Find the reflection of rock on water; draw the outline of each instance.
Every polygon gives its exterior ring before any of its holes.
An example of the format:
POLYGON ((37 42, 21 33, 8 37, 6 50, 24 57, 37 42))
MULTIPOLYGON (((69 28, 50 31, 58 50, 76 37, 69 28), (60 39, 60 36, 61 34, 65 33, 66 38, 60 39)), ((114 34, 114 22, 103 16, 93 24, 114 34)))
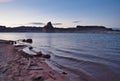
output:
POLYGON ((49 49, 50 48, 52 47, 52 38, 50 34, 48 34, 46 38, 49 49))
POLYGON ((33 38, 33 34, 31 33, 27 34, 29 33, 26 33, 25 36, 28 40, 29 39, 33 38))

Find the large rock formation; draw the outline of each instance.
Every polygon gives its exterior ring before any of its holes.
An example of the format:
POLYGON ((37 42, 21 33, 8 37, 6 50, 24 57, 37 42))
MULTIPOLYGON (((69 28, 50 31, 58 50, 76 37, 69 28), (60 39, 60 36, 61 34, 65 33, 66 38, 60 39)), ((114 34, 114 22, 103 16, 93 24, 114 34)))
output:
POLYGON ((49 33, 54 32, 54 27, 53 27, 51 22, 48 22, 47 25, 46 24, 43 28, 43 31, 49 33))
POLYGON ((76 28, 77 30, 75 31, 86 33, 104 33, 109 31, 113 31, 112 30, 111 28, 107 28, 104 26, 77 26, 76 28))

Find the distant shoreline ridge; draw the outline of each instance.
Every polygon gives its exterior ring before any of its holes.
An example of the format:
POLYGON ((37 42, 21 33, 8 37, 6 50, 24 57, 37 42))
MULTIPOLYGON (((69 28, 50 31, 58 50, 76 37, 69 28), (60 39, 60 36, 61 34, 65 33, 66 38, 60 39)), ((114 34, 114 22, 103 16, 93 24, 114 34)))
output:
POLYGON ((50 22, 48 22, 47 25, 46 25, 43 27, 24 26, 15 27, 13 28, 4 26, 0 26, 0 32, 32 32, 47 33, 120 33, 120 30, 115 30, 111 28, 108 28, 104 26, 83 26, 79 25, 74 28, 59 28, 53 27, 52 23, 50 22))

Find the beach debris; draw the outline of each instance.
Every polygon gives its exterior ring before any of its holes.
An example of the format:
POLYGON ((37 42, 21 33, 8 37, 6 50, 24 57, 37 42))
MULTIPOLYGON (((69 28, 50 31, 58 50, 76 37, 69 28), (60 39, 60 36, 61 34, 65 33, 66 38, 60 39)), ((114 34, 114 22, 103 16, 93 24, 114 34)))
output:
POLYGON ((0 43, 11 44, 12 45, 16 43, 16 41, 10 40, 0 40, 0 43))
POLYGON ((33 42, 32 39, 22 39, 22 42, 31 43, 33 42))
POLYGON ((28 68, 27 70, 43 70, 43 68, 37 67, 32 68, 34 67, 30 68, 32 67, 28 68))
MULTIPOLYGON (((4 77, 7 73, 8 75, 11 71, 11 67, 12 68, 9 64, 3 63, 5 64, 0 64, 0 77, 0 81, 3 81, 3 80, 1 80, 2 75, 1 77, 2 74, 3 76, 4 77)), ((4 81, 8 81, 9 80, 5 80, 4 81)))
POLYGON ((14 40, 14 44, 17 44, 16 40, 15 42, 14 40))
POLYGON ((32 39, 26 39, 26 42, 31 43, 32 43, 32 39))
POLYGON ((53 79, 54 80, 56 80, 56 77, 55 77, 49 73, 48 72, 49 77, 53 79))
POLYGON ((49 75, 50 74, 54 76, 56 74, 52 71, 49 71, 49 75))
POLYGON ((22 39, 22 42, 26 42, 26 40, 24 39, 22 39))
POLYGON ((27 47, 22 50, 24 53, 31 57, 31 56, 35 57, 33 56, 38 57, 36 56, 41 57, 49 59, 51 56, 48 54, 43 54, 42 51, 39 51, 34 48, 31 46, 29 47, 27 47))
POLYGON ((7 71, 11 68, 9 67, 4 67, 2 73, 8 72, 7 71))
POLYGON ((43 54, 43 58, 45 58, 49 59, 51 56, 48 54, 44 55, 43 54))
POLYGON ((14 44, 14 41, 8 41, 10 45, 11 43, 11 45, 14 44))
POLYGON ((26 47, 26 45, 15 45, 15 47, 26 47))
POLYGON ((32 50, 34 48, 31 46, 30 45, 29 50, 32 50))
POLYGON ((44 78, 41 76, 40 76, 33 78, 32 81, 44 81, 44 78))
POLYGON ((10 45, 16 44, 16 41, 8 40, 10 41, 5 41, 7 45, 8 44, 12 44, 10 45))
POLYGON ((32 61, 31 60, 30 66, 38 66, 36 62, 32 61))
POLYGON ((42 56, 43 55, 41 51, 40 51, 35 54, 38 56, 42 56))
POLYGON ((62 72, 62 74, 66 75, 67 73, 66 72, 62 72))

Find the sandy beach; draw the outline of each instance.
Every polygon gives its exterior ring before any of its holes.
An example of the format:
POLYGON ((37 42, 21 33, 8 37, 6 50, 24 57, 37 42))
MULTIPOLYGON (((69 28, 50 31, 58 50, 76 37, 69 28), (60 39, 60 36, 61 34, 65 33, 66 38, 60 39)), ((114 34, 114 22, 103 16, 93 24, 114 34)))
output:
MULTIPOLYGON (((45 61, 45 58, 39 57, 34 57, 31 59, 32 61, 30 65, 29 64, 29 68, 28 66, 29 62, 28 59, 23 56, 22 53, 15 49, 17 48, 13 45, 7 44, 9 43, 3 40, 0 40, 0 81, 69 81, 69 80, 66 76, 68 75, 60 73, 59 73, 54 70, 50 67, 48 65, 45 61)), ((23 48, 24 47, 21 47, 17 49, 23 48)))

